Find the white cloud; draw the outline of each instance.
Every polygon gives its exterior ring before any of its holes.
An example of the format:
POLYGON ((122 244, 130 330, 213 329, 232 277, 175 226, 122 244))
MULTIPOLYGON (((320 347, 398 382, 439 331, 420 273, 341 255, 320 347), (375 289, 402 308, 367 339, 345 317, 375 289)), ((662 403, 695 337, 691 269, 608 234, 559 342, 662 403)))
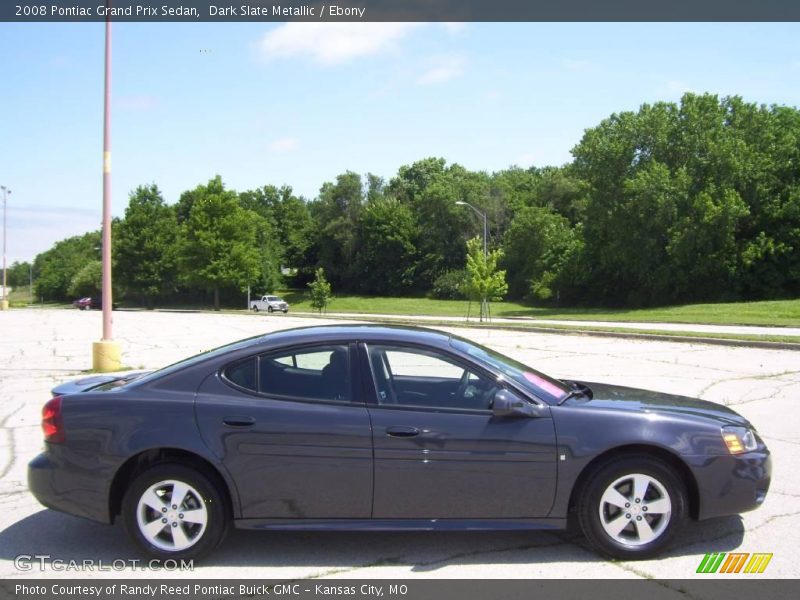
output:
POLYGON ((290 137, 286 137, 288 138, 283 138, 272 141, 269 145, 269 149, 274 152, 290 152, 295 150, 299 147, 300 143, 298 139, 290 137))
POLYGON ((428 85, 444 83, 462 74, 465 61, 463 57, 459 56, 441 56, 432 58, 430 67, 417 79, 417 85, 428 85))
POLYGON ((378 54, 387 50, 421 24, 413 23, 386 23, 380 22, 358 23, 325 23, 291 22, 281 25, 267 32, 258 43, 258 48, 262 56, 267 59, 274 59, 298 57, 310 58, 316 62, 325 65, 340 64, 356 58, 378 54))

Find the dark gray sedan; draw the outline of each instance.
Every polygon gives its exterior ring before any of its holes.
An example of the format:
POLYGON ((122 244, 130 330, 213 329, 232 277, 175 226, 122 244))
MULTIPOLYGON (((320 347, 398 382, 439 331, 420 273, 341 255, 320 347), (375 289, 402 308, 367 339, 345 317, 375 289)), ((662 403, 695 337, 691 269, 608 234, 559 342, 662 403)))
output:
POLYGON ((555 379, 471 341, 434 330, 383 326, 327 326, 289 330, 241 341, 141 376, 90 378, 58 387, 42 411, 46 450, 29 464, 29 488, 44 506, 109 524, 119 517, 141 552, 157 558, 198 558, 218 546, 228 527, 273 530, 400 530, 563 529, 575 517, 592 545, 607 555, 626 559, 649 557, 663 550, 685 520, 735 514, 757 508, 765 499, 771 475, 770 453, 749 422, 727 407, 695 399, 609 385, 555 379))

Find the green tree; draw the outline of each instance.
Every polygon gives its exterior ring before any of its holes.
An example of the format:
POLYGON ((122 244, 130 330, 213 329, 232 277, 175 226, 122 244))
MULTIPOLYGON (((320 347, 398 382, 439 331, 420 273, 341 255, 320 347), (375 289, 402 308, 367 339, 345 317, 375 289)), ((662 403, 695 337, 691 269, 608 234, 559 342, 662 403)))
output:
POLYGON ((114 240, 114 280, 129 294, 137 296, 146 307, 151 307, 154 297, 174 289, 177 281, 177 260, 175 243, 178 236, 178 226, 174 207, 166 204, 157 185, 138 186, 130 195, 124 218, 119 222, 114 240))
POLYGON ((315 243, 316 263, 324 269, 333 284, 344 289, 355 290, 358 286, 358 274, 354 268, 357 249, 357 240, 356 233, 357 225, 364 203, 364 194, 360 174, 349 171, 338 176, 335 183, 327 182, 321 187, 319 197, 310 207, 316 230, 315 243))
POLYGON ((467 276, 466 269, 455 269, 447 272, 437 278, 434 282, 431 289, 428 294, 429 297, 438 299, 457 300, 465 298, 465 289, 467 276))
POLYGON ((236 192, 225 190, 218 176, 206 186, 198 186, 192 193, 194 200, 187 219, 180 225, 179 262, 181 275, 187 284, 211 291, 214 295, 214 309, 219 311, 219 290, 224 287, 243 290, 250 286, 258 284, 264 273, 263 255, 259 246, 259 230, 267 228, 268 224, 264 218, 252 211, 242 208, 236 192))
POLYGON ((489 203, 490 177, 484 173, 471 172, 456 164, 446 166, 445 160, 440 158, 428 158, 408 166, 401 167, 396 177, 389 182, 386 194, 409 208, 417 224, 417 234, 413 244, 417 248, 418 263, 414 271, 416 275, 416 288, 421 291, 430 290, 435 280, 447 271, 463 268, 466 258, 464 241, 468 237, 482 233, 483 223, 467 208, 456 205, 456 201, 466 201, 488 214, 490 235, 496 231, 497 211, 489 203))
POLYGON ((767 107, 743 102, 739 97, 685 94, 680 103, 644 104, 638 111, 613 115, 586 133, 574 150, 574 172, 588 183, 589 194, 585 209, 583 265, 587 274, 584 298, 609 304, 661 304, 779 296, 800 292, 800 210, 798 206, 800 174, 795 167, 800 156, 800 110, 784 107, 767 107))
POLYGON ((7 275, 7 286, 14 288, 18 288, 27 287, 30 282, 30 272, 31 264, 27 262, 14 261, 8 268, 7 275))
POLYGON ((484 254, 483 242, 480 238, 476 237, 467 241, 467 276, 465 286, 465 290, 470 300, 480 301, 480 321, 490 320, 489 302, 501 301, 509 289, 506 281, 506 271, 497 269, 498 261, 503 257, 503 250, 497 249, 484 254))
POLYGON ((538 300, 549 300, 554 297, 559 298, 559 288, 565 265, 571 260, 580 248, 578 240, 579 232, 571 227, 567 218, 544 207, 524 207, 518 212, 504 238, 504 253, 502 264, 508 271, 509 292, 514 297, 523 298, 529 295, 538 300))
POLYGON ((91 260, 84 265, 73 277, 68 288, 68 293, 72 296, 78 297, 97 296, 101 293, 102 287, 102 264, 100 260, 91 260))
POLYGON ((70 237, 55 243, 52 248, 38 255, 34 261, 34 271, 37 275, 35 290, 37 295, 49 300, 66 300, 70 298, 69 288, 75 275, 90 261, 97 260, 99 256, 101 240, 99 230, 79 236, 70 237))
POLYGON ((413 241, 416 237, 416 224, 409 208, 396 200, 380 197, 368 203, 359 220, 357 227, 357 240, 358 248, 356 266, 359 275, 361 291, 372 294, 394 295, 408 293, 414 287, 414 270, 416 266, 416 249, 413 241))
POLYGON ((280 189, 280 198, 274 209, 277 232, 280 242, 283 266, 299 270, 310 277, 313 273, 312 265, 314 261, 311 251, 313 244, 315 225, 307 204, 303 199, 294 195, 291 187, 285 186, 280 189))
POLYGON ((314 281, 307 283, 310 290, 310 296, 312 308, 316 310, 321 314, 325 311, 332 298, 331 284, 326 279, 324 273, 324 269, 320 267, 316 271, 314 281))

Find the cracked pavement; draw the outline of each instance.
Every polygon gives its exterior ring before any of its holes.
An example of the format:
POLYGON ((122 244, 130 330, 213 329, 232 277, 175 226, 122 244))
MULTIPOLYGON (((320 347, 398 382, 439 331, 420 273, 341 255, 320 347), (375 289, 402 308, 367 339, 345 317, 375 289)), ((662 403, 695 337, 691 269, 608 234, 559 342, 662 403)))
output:
MULTIPOLYGON (((796 404, 800 397, 800 352, 658 341, 459 328, 453 330, 555 376, 621 384, 698 397, 730 406, 752 421, 773 452, 773 482, 765 503, 759 510, 739 516, 687 524, 669 551, 657 560, 611 563, 592 553, 579 532, 502 532, 368 533, 260 532, 232 530, 220 548, 196 567, 192 577, 221 578, 297 579, 314 577, 357 578, 691 578, 705 552, 774 552, 774 557, 762 577, 798 578, 800 567, 794 559, 800 510, 795 503, 800 496, 800 421, 796 404)), ((100 337, 101 313, 62 309, 17 309, 0 314, 0 504, 0 577, 186 577, 186 573, 137 568, 91 572, 53 570, 54 561, 102 560, 104 564, 138 558, 119 523, 109 527, 44 509, 26 490, 26 465, 41 450, 40 411, 53 385, 77 377, 91 366, 91 344, 100 337), (47 554, 45 572, 16 570, 14 556, 47 554)), ((122 345, 124 363, 134 369, 156 368, 227 342, 281 328, 323 324, 325 320, 279 315, 249 315, 115 311, 115 337, 122 345)))

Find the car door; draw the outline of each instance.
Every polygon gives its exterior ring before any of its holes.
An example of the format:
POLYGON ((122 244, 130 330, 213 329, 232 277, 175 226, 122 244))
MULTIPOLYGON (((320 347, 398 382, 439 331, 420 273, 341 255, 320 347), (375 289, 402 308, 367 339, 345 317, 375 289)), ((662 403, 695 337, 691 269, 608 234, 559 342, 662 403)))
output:
POLYGON ((386 343, 360 344, 361 371, 372 374, 364 379, 371 399, 368 405, 372 422, 375 465, 373 519, 487 519, 544 517, 548 514, 553 503, 556 480, 556 444, 553 420, 549 417, 497 417, 490 410, 493 397, 502 384, 485 371, 449 354, 424 348, 386 343))
POLYGON ((228 365, 202 383, 196 398, 196 411, 199 428, 206 443, 221 460, 236 482, 243 518, 370 518, 372 497, 372 447, 370 423, 360 385, 353 385, 358 376, 351 355, 356 350, 345 343, 328 343, 285 349, 243 359, 228 365))

